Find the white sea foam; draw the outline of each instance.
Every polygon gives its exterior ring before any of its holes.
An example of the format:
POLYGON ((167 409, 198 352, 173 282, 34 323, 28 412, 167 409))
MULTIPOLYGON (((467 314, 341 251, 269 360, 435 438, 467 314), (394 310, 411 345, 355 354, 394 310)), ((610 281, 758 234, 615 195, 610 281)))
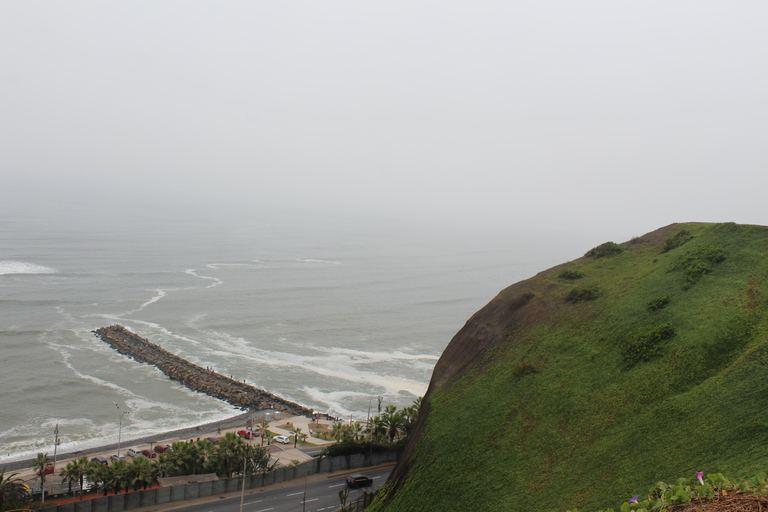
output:
POLYGON ((333 261, 318 259, 296 259, 294 260, 298 262, 311 263, 323 263, 328 264, 341 265, 342 263, 337 261, 333 261))
POLYGON ((0 261, 0 275, 11 274, 53 274, 59 272, 55 269, 30 263, 14 261, 0 261))
POLYGON ((365 393, 340 391, 332 392, 326 392, 314 387, 304 386, 302 389, 310 398, 316 402, 327 405, 327 410, 335 415, 347 418, 354 415, 356 411, 352 411, 346 408, 342 404, 342 400, 346 398, 365 397, 370 396, 365 393))
POLYGON ((214 277, 208 276, 203 276, 196 273, 194 269, 186 269, 185 273, 201 279, 211 280, 214 282, 205 288, 212 288, 217 286, 223 284, 222 280, 214 277))
POLYGON ((167 295, 165 291, 161 289, 157 289, 156 291, 156 295, 146 302, 142 304, 138 309, 142 309, 158 301, 167 295))
POLYGON ((306 372, 356 383, 361 383, 383 388, 386 394, 394 396, 404 391, 416 397, 421 396, 426 392, 427 384, 409 379, 378 374, 366 369, 362 370, 355 368, 362 362, 353 360, 348 354, 340 353, 330 353, 325 356, 308 356, 284 352, 266 351, 252 347, 245 339, 233 337, 225 333, 216 333, 212 341, 223 350, 213 351, 213 355, 224 356, 236 355, 241 359, 245 359, 268 366, 275 367, 298 368, 306 372))
POLYGON ((214 263, 206 264, 206 267, 212 269, 217 270, 221 267, 229 267, 252 268, 262 268, 261 262, 258 260, 254 260, 253 262, 245 263, 214 263))
POLYGON ((413 354, 400 351, 380 352, 375 352, 335 347, 325 347, 309 344, 309 347, 320 352, 324 352, 334 354, 344 354, 349 356, 354 360, 359 360, 367 362, 377 362, 394 360, 404 360, 408 361, 419 360, 430 360, 437 361, 439 356, 428 354, 413 354))

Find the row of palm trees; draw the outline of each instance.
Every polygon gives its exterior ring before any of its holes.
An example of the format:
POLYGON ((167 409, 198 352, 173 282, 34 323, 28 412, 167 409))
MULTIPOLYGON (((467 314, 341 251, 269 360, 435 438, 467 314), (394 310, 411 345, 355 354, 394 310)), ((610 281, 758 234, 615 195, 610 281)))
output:
POLYGON ((26 485, 17 477, 18 473, 13 473, 6 476, 6 470, 4 467, 0 472, 0 511, 4 510, 20 508, 20 506, 26 499, 27 493, 26 485))
POLYGON ((331 432, 332 437, 338 441, 347 440, 359 441, 367 439, 376 443, 386 441, 393 443, 408 436, 413 430, 421 403, 421 398, 417 398, 412 405, 399 410, 395 405, 388 405, 381 414, 371 417, 365 425, 358 422, 344 424, 340 422, 334 423, 331 432))
MULTIPOLYGON (((215 473, 219 476, 230 478, 236 474, 250 474, 263 473, 273 469, 275 464, 264 448, 250 445, 233 433, 228 433, 216 444, 206 439, 189 442, 182 441, 173 443, 170 450, 154 459, 140 457, 133 459, 130 463, 125 460, 117 460, 108 466, 83 456, 70 462, 59 473, 69 485, 69 493, 73 483, 79 483, 81 499, 86 480, 106 493, 112 491, 116 494, 122 490, 146 488, 156 483, 158 478, 209 473, 215 473)), ((41 487, 45 484, 45 467, 50 463, 46 454, 39 454, 33 461, 33 468, 40 469, 41 487)))

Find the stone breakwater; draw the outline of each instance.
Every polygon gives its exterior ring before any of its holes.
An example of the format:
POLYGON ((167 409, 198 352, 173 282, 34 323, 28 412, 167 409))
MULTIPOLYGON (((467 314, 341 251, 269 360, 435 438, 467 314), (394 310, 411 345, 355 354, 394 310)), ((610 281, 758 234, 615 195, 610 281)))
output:
POLYGON ((120 353, 130 357, 137 361, 154 365, 171 379, 180 383, 190 389, 227 402, 244 410, 250 409, 258 410, 271 408, 294 415, 312 416, 312 410, 279 397, 273 394, 196 365, 167 351, 132 332, 119 324, 94 330, 94 334, 120 353))

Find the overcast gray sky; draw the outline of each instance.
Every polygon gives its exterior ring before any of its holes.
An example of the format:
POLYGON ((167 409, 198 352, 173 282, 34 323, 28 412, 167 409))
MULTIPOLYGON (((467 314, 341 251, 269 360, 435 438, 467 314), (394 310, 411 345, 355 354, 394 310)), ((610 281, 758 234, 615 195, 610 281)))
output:
POLYGON ((768 225, 768 186, 768 2, 760 1, 346 1, 0 1, 0 199, 18 211, 71 201, 87 204, 98 194, 117 204, 155 204, 163 198, 183 207, 198 205, 315 211, 460 225, 486 223, 503 229, 591 231, 619 241, 676 221, 732 221, 768 225))

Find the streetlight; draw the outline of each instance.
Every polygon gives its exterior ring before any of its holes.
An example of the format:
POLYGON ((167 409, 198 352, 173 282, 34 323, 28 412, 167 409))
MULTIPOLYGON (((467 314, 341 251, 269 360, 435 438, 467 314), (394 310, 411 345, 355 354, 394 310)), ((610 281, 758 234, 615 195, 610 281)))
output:
POLYGON ((54 474, 55 474, 57 455, 57 450, 59 443, 60 445, 58 424, 57 422, 54 432, 55 433, 54 452, 53 464, 54 474))
MULTIPOLYGON (((119 418, 119 429, 118 442, 117 459, 120 460, 121 439, 121 435, 123 416, 128 414, 128 411, 124 411, 126 412, 122 412, 119 418)), ((115 402, 113 402, 117 409, 120 410, 119 405, 115 402)))

